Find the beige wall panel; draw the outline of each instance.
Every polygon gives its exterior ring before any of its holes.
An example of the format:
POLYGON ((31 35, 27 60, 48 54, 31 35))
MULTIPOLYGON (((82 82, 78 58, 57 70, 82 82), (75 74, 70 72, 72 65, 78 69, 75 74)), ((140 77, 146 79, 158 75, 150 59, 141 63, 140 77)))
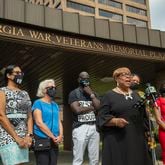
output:
POLYGON ((4 2, 4 0, 0 0, 0 18, 3 18, 5 16, 3 14, 4 10, 3 6, 4 2))
POLYGON ((123 26, 124 28, 124 41, 132 43, 136 43, 136 26, 132 25, 125 25, 123 26))
POLYGON ((80 17, 80 34, 88 35, 91 36, 95 36, 95 30, 94 17, 86 16, 84 16, 80 15, 79 19, 80 17))
POLYGON ((63 12, 63 30, 66 31, 75 33, 79 33, 79 27, 78 14, 77 13, 73 13, 63 12))
POLYGON ((25 22, 31 24, 42 26, 44 26, 44 6, 31 4, 27 3, 26 2, 25 9, 26 13, 25 14, 25 22))
POLYGON ((109 21, 107 20, 95 19, 96 34, 96 37, 105 38, 109 39, 109 21))
POLYGON ((13 0, 5 0, 5 16, 3 16, 7 19, 15 20, 17 21, 24 22, 24 2, 21 0, 17 0, 17 2, 13 0))
POLYGON ((161 36, 161 45, 164 49, 165 47, 165 32, 160 32, 161 36))
POLYGON ((62 12, 61 10, 57 10, 48 8, 45 8, 45 25, 46 27, 55 29, 62 30, 62 12))
POLYGON ((150 46, 154 46, 159 47, 161 46, 160 41, 160 31, 158 30, 151 30, 150 28, 149 33, 149 40, 150 46))
POLYGON ((140 44, 145 45, 149 45, 148 31, 148 29, 146 28, 142 28, 138 27, 136 28, 137 36, 137 43, 140 44))
POLYGON ((110 22, 110 39, 114 40, 123 41, 123 23, 115 22, 110 22))

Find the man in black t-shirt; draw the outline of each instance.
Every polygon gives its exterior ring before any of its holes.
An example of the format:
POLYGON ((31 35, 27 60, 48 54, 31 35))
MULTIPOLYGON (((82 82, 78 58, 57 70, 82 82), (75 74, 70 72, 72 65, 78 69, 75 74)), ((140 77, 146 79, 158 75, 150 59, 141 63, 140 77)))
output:
POLYGON ((73 146, 73 165, 82 165, 83 162, 84 152, 87 146, 88 149, 89 163, 91 165, 98 165, 99 163, 99 141, 100 139, 99 134, 96 130, 96 116, 95 118, 96 111, 99 107, 100 105, 100 101, 92 90, 90 86, 89 78, 89 74, 86 72, 81 72, 79 75, 78 81, 79 83, 79 87, 69 93, 69 102, 71 109, 73 113, 73 129, 72 134, 73 146))

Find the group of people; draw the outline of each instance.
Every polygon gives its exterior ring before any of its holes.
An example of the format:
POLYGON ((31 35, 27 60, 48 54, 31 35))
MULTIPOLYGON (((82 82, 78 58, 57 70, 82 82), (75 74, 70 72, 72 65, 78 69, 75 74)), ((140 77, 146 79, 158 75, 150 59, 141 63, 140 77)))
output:
POLYGON ((59 114, 60 110, 58 105, 54 100, 56 89, 56 85, 54 80, 52 79, 45 80, 40 83, 36 96, 41 97, 32 104, 30 98, 26 91, 20 89, 24 74, 19 66, 15 65, 10 65, 5 69, 4 78, 6 85, 0 89, 0 148, 0 155, 3 165, 19 165, 24 163, 29 162, 29 148, 32 147, 32 141, 37 142, 38 139, 47 139, 50 143, 49 149, 41 150, 34 150, 37 165, 57 165, 58 148, 58 144, 62 141, 63 135, 63 128, 61 123, 59 114))
MULTIPOLYGON (((140 76, 132 74, 129 68, 123 67, 114 70, 113 77, 116 83, 116 87, 106 93, 101 100, 98 95, 91 87, 89 74, 85 71, 80 73, 78 79, 79 86, 77 88, 70 92, 68 102, 73 114, 73 127, 72 131, 73 149, 73 165, 82 165, 84 160, 84 155, 86 148, 88 149, 89 165, 99 165, 99 150, 100 138, 102 142, 102 165, 153 165, 152 155, 150 155, 145 134, 148 129, 145 123, 148 121, 148 116, 145 104, 138 108, 135 105, 141 100, 141 96, 145 93, 137 91, 138 86, 140 83, 140 76)), ((51 145, 49 149, 41 150, 34 150, 37 165, 57 165, 58 149, 58 144, 63 140, 63 127, 59 116, 60 109, 58 105, 55 101, 56 87, 55 81, 52 79, 45 80, 40 83, 38 88, 37 95, 39 98, 32 104, 28 93, 20 88, 24 75, 20 67, 15 65, 8 65, 3 76, 7 86, 0 88, 0 155, 4 165, 18 165, 29 161, 28 151, 35 139, 36 143, 38 139, 48 139, 51 145)), ((162 157, 164 165, 165 163, 165 83, 160 86, 160 97, 154 102, 155 117, 159 127, 159 138, 162 149, 162 157)))

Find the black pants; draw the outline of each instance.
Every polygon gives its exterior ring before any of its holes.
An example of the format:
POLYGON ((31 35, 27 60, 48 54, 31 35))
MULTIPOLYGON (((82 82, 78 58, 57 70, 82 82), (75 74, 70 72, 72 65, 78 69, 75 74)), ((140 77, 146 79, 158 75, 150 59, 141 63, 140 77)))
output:
POLYGON ((54 145, 50 150, 42 151, 37 151, 33 152, 35 153, 36 161, 36 165, 57 165, 58 150, 58 146, 54 145))

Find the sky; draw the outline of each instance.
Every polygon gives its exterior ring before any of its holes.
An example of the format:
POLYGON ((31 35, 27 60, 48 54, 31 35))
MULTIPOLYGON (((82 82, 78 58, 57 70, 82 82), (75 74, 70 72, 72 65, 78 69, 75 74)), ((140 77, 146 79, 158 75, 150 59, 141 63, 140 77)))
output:
POLYGON ((165 31, 165 0, 149 0, 150 6, 151 22, 151 28, 153 29, 157 29, 163 31, 165 31))

